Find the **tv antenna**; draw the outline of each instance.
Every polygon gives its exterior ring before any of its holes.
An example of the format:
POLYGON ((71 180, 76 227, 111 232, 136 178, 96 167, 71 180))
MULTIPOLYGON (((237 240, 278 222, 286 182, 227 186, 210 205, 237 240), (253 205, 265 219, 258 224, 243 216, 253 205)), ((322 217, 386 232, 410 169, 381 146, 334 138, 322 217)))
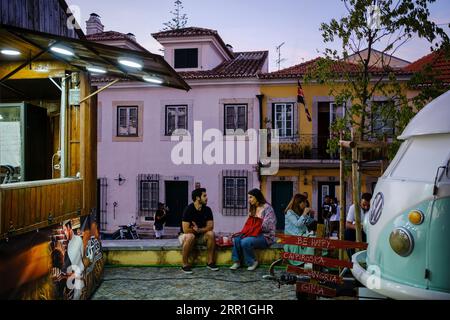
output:
POLYGON ((281 47, 286 43, 284 42, 282 43, 278 46, 277 45, 276 49, 278 56, 278 60, 277 58, 276 62, 278 66, 278 71, 280 71, 281 67, 281 63, 287 60, 283 58, 281 58, 281 47))

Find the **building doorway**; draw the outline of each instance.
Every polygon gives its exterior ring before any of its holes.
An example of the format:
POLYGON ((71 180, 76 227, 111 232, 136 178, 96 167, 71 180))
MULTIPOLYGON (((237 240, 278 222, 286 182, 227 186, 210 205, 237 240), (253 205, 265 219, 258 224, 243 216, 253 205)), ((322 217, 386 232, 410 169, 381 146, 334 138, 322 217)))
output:
POLYGON ((189 185, 188 181, 165 181, 165 203, 169 210, 167 217, 166 224, 167 227, 181 227, 182 215, 184 210, 188 204, 188 195, 189 185))
POLYGON ((284 231, 285 223, 285 211, 287 207, 293 196, 293 182, 289 181, 277 181, 272 183, 271 187, 272 193, 272 200, 271 198, 273 208, 276 214, 277 220, 277 231, 284 231))

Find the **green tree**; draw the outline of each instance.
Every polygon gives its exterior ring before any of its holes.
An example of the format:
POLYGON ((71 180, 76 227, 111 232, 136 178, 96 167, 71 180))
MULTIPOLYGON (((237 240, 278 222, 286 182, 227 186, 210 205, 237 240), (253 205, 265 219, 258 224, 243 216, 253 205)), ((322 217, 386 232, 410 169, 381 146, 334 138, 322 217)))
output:
POLYGON ((184 8, 181 0, 176 0, 174 3, 175 8, 174 11, 170 11, 170 12, 173 16, 173 18, 169 21, 165 23, 162 24, 165 26, 162 31, 174 30, 178 29, 183 28, 185 27, 188 21, 187 15, 181 12, 184 8))
MULTIPOLYGON (((335 97, 337 103, 345 107, 344 116, 333 123, 332 128, 335 137, 328 142, 329 152, 336 152, 341 132, 345 139, 357 142, 365 140, 378 140, 387 136, 380 130, 384 127, 394 127, 397 133, 403 130, 416 111, 406 97, 406 84, 397 78, 398 73, 391 66, 392 58, 400 48, 415 36, 428 40, 433 51, 449 44, 449 38, 443 29, 430 20, 429 6, 435 0, 341 0, 348 12, 340 20, 333 19, 328 23, 322 23, 320 28, 324 43, 338 43, 342 47, 339 51, 328 48, 324 52, 325 58, 319 60, 306 77, 307 81, 314 79, 321 83, 329 83, 331 88, 330 95, 335 97), (384 97, 384 103, 375 103, 377 96, 384 97)), ((356 239, 359 243, 362 239, 359 203, 361 192, 361 178, 358 166, 361 162, 361 152, 357 149, 352 149, 352 166, 353 200, 355 207, 356 239)), ((399 144, 394 136, 389 146, 390 156, 394 155, 399 144)))
MULTIPOLYGON (((330 95, 335 96, 336 102, 345 106, 345 115, 331 126, 336 135, 343 131, 348 139, 351 127, 355 130, 356 138, 360 140, 366 139, 377 140, 383 137, 383 126, 394 126, 396 134, 401 132, 418 109, 412 107, 405 94, 405 83, 400 81, 391 65, 392 58, 400 48, 415 36, 428 40, 431 45, 431 49, 435 50, 448 45, 450 39, 443 29, 430 20, 429 5, 436 0, 341 0, 347 10, 346 15, 338 20, 333 19, 328 23, 321 23, 322 36, 325 43, 341 43, 341 52, 328 48, 324 51, 325 58, 318 61, 314 69, 310 70, 307 80, 317 80, 323 83, 329 83, 332 89, 330 95), (375 95, 386 97, 385 103, 373 103, 375 95), (346 62, 350 62, 354 65, 350 68, 346 62)), ((338 144, 338 138, 329 141, 329 151, 336 151, 338 144)), ((390 155, 394 154, 398 144, 393 143, 390 155)))

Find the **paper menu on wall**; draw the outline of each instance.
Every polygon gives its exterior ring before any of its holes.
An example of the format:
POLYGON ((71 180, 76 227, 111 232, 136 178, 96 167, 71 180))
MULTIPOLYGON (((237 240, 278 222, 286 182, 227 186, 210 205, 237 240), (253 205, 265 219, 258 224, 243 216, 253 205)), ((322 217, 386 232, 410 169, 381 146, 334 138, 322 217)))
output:
POLYGON ((10 165, 14 167, 21 167, 21 129, 20 122, 0 122, 0 165, 10 165))

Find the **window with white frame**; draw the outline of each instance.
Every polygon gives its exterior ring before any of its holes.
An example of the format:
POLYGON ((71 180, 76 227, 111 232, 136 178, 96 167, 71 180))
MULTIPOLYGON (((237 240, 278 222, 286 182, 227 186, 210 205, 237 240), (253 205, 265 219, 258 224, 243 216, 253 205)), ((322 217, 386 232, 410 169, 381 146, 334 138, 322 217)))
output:
POLYGON ((278 130, 279 138, 294 137, 294 103, 275 103, 273 106, 273 119, 274 129, 278 130))
POLYGON ((117 136, 122 137, 130 137, 128 136, 134 137, 138 136, 138 106, 117 106, 117 136))
POLYGON ((140 182, 140 211, 155 211, 158 209, 159 193, 159 181, 148 181, 144 180, 140 182))
POLYGON ((228 104, 225 107, 225 113, 224 117, 225 121, 225 131, 230 130, 238 130, 240 129, 246 132, 248 127, 247 122, 248 122, 247 115, 247 105, 243 104, 236 105, 228 104))
POLYGON ((165 117, 165 136, 169 136, 173 134, 175 130, 181 129, 188 130, 188 110, 187 105, 172 105, 166 106, 165 117))
POLYGON ((247 177, 228 177, 223 177, 224 189, 224 209, 247 209, 247 188, 248 182, 247 177))
POLYGON ((388 137, 393 137, 395 134, 395 123, 394 116, 392 108, 394 108, 393 104, 386 101, 373 101, 371 109, 371 121, 372 135, 376 136, 380 136, 385 135, 388 137))

